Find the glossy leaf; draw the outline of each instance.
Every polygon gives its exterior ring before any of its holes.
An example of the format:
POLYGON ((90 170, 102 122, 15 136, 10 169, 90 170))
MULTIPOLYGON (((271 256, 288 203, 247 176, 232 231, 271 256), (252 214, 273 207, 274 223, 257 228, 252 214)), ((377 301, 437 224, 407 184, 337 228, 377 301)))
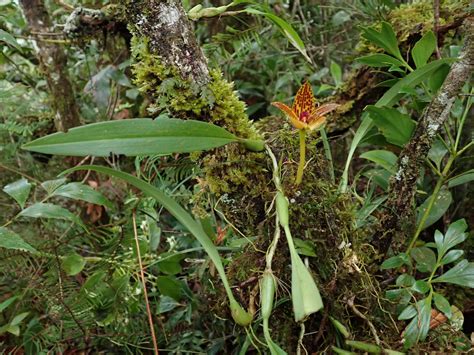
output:
POLYGON ((463 184, 473 181, 474 181, 474 169, 471 169, 456 176, 448 180, 448 187, 450 188, 463 184))
POLYGON ((445 265, 453 262, 457 260, 464 255, 464 251, 459 249, 454 249, 452 250, 451 250, 443 257, 441 261, 441 265, 445 265))
POLYGON ((389 55, 383 54, 371 54, 373 55, 364 56, 356 58, 356 61, 365 65, 373 67, 390 67, 392 66, 403 67, 404 64, 399 60, 389 55))
POLYGON ((0 303, 0 313, 2 312, 12 304, 20 297, 18 296, 13 296, 6 299, 6 300, 0 303))
POLYGON ((466 260, 462 260, 452 268, 437 278, 431 281, 434 282, 439 282, 455 284, 466 287, 474 288, 474 263, 470 263, 466 260))
POLYGON ((49 196, 58 188, 62 185, 66 183, 67 179, 65 178, 61 178, 53 180, 48 180, 41 183, 41 187, 43 187, 49 196))
POLYGON ((452 315, 451 306, 449 302, 445 297, 438 293, 434 293, 433 296, 434 303, 437 309, 445 314, 448 318, 449 319, 452 315))
POLYGON ((400 286, 411 287, 415 282, 415 281, 414 277, 408 274, 401 274, 396 280, 396 286, 400 286))
POLYGON ((390 143, 402 147, 410 140, 416 124, 409 116, 400 112, 396 109, 384 107, 382 108, 374 106, 368 106, 367 110, 370 114, 371 119, 387 140, 390 143))
MULTIPOLYGON (((453 201, 451 192, 447 189, 441 189, 437 196, 429 214, 424 224, 422 230, 430 226, 439 220, 446 212, 453 201)), ((421 219, 427 208, 430 203, 430 199, 432 199, 432 196, 429 196, 417 209, 417 225, 421 223, 421 219)))
POLYGON ((23 209, 28 198, 31 188, 31 184, 25 179, 23 178, 19 180, 9 184, 4 187, 3 191, 13 198, 20 206, 23 209))
POLYGON ((421 280, 417 280, 413 285, 411 289, 416 292, 423 294, 424 294, 430 290, 430 288, 429 284, 425 281, 421 280))
POLYGON ((380 267, 383 270, 397 268, 403 265, 404 263, 403 259, 399 256, 398 255, 396 256, 390 257, 390 258, 384 261, 380 267))
POLYGON ((36 249, 26 242, 16 233, 4 227, 0 227, 0 248, 4 248, 8 249, 24 251, 31 253, 35 253, 39 252, 36 249))
POLYGON ((60 196, 77 200, 82 200, 93 204, 105 206, 112 209, 112 203, 99 192, 95 190, 91 187, 87 185, 78 182, 74 182, 58 187, 52 194, 52 196, 60 196))
POLYGON ((173 276, 158 276, 156 283, 158 289, 162 295, 170 297, 176 301, 180 301, 183 297, 183 292, 182 288, 183 288, 182 282, 173 276))
POLYGON ((106 167, 100 166, 87 165, 70 169, 64 172, 64 174, 79 170, 91 170, 103 173, 123 180, 139 189, 147 195, 154 198, 159 203, 185 227, 197 239, 213 262, 225 288, 230 304, 231 311, 235 321, 241 325, 246 325, 251 322, 252 316, 245 312, 242 307, 238 304, 233 295, 225 273, 224 267, 216 247, 198 222, 180 205, 173 199, 155 187, 146 182, 139 179, 132 175, 106 167))
POLYGON ((461 243, 465 241, 467 235, 465 232, 468 226, 464 219, 460 219, 450 224, 446 233, 444 237, 441 232, 437 231, 435 233, 435 240, 436 246, 440 255, 444 255, 448 250, 461 243))
POLYGON ((382 22, 380 31, 376 30, 375 26, 364 28, 361 36, 365 38, 375 44, 384 49, 398 59, 403 60, 398 46, 398 42, 395 34, 390 24, 386 22, 382 22))
POLYGON ((426 64, 436 48, 436 40, 435 36, 432 31, 429 31, 416 43, 411 52, 412 57, 417 68, 421 68, 426 64))
POLYGON ((18 43, 14 36, 7 32, 2 29, 0 29, 0 42, 3 42, 15 48, 19 51, 21 51, 21 47, 18 43))
POLYGON ((441 141, 440 139, 436 139, 433 143, 428 153, 428 158, 434 163, 438 170, 441 170, 441 163, 443 159, 446 155, 448 151, 446 147, 441 141))
POLYGON ((361 158, 369 160, 374 162, 393 174, 395 171, 397 159, 397 156, 393 153, 389 151, 383 150, 373 150, 364 153, 360 155, 361 158))
POLYGON ((64 257, 61 262, 62 267, 66 273, 67 275, 72 276, 79 274, 83 269, 86 264, 86 262, 84 258, 80 255, 76 253, 74 253, 64 257))
POLYGON ((422 272, 432 272, 436 266, 436 256, 434 252, 430 248, 424 247, 413 248, 410 255, 416 262, 417 269, 422 272))
POLYGON ((96 156, 108 156, 112 154, 123 154, 129 156, 180 153, 199 151, 215 148, 239 140, 235 136, 224 129, 209 123, 191 120, 167 119, 123 119, 125 120, 110 121, 91 124, 71 129, 66 133, 60 132, 40 138, 24 145, 23 149, 49 154, 79 156, 91 155, 96 156))
POLYGON ((336 87, 340 86, 342 83, 342 70, 340 66, 340 65, 333 61, 331 61, 330 68, 331 75, 335 83, 336 87))
POLYGON ((415 307, 417 314, 408 325, 405 329, 404 334, 405 341, 404 345, 405 349, 409 348, 419 341, 425 339, 428 333, 430 324, 431 314, 431 300, 429 297, 422 300, 418 301, 415 307))
POLYGON ((68 220, 73 222, 79 225, 85 229, 86 228, 80 219, 75 215, 66 209, 57 205, 49 203, 37 203, 20 212, 19 216, 37 218, 44 218, 57 219, 68 220))
POLYGON ((402 311, 398 317, 398 320, 406 320, 411 319, 417 315, 417 310, 414 305, 409 305, 402 311))
POLYGON ((446 64, 444 64, 432 73, 429 77, 427 82, 428 86, 432 93, 436 93, 440 88, 444 82, 450 70, 450 66, 446 64))
POLYGON ((245 8, 244 11, 251 14, 263 16, 265 17, 277 26, 283 34, 289 41, 304 57, 308 62, 312 63, 311 59, 308 55, 304 43, 298 34, 290 24, 286 21, 280 17, 270 12, 265 12, 258 10, 254 8, 245 8))

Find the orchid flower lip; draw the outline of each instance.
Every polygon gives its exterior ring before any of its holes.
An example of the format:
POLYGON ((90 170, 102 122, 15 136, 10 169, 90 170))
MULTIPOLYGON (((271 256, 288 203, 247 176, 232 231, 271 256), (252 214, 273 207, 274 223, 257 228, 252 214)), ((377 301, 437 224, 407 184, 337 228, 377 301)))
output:
POLYGON ((302 129, 313 130, 319 128, 324 124, 326 119, 325 115, 331 112, 341 105, 331 103, 320 105, 317 101, 313 94, 311 86, 307 80, 299 89, 295 97, 293 104, 291 108, 285 104, 280 102, 272 102, 272 105, 280 109, 287 117, 292 125, 297 129, 302 129))

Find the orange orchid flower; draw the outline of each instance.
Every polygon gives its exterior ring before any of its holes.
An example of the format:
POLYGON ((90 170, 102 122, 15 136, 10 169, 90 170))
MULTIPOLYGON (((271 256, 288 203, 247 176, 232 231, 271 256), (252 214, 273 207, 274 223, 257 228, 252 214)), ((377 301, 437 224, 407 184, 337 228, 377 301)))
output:
POLYGON ((325 115, 334 110, 340 105, 331 103, 317 107, 316 97, 314 97, 311 85, 306 81, 299 89, 293 102, 292 109, 285 104, 280 102, 272 102, 272 105, 278 108, 285 113, 294 127, 300 130, 305 129, 313 130, 322 126, 326 119, 325 115))

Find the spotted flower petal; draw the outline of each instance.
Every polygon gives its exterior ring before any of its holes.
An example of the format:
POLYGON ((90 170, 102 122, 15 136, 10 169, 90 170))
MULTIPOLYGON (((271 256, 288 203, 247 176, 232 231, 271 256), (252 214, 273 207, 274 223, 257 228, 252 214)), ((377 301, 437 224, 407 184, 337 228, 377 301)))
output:
POLYGON ((292 108, 299 120, 304 120, 314 114, 315 107, 316 103, 316 100, 313 94, 312 88, 310 84, 306 81, 299 89, 296 95, 292 108))
POLYGON ((289 107, 283 103, 279 102, 272 102, 272 105, 278 108, 286 114, 290 121, 293 126, 298 129, 303 129, 307 128, 307 124, 303 122, 301 122, 295 112, 289 107))
POLYGON ((295 99, 291 108, 280 102, 274 102, 271 104, 278 108, 285 113, 294 127, 298 129, 308 129, 313 130, 319 128, 326 120, 325 115, 335 109, 340 105, 331 103, 316 107, 316 99, 313 94, 311 86, 307 81, 300 88, 296 94, 295 99))

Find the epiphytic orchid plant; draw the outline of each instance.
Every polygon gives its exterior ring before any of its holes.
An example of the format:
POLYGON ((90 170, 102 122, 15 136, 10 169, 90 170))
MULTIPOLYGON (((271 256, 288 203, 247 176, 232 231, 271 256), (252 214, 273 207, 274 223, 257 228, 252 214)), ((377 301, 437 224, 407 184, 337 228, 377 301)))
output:
POLYGON ((302 182, 303 173, 305 164, 306 138, 306 131, 309 130, 311 131, 321 127, 325 123, 326 119, 325 115, 334 110, 340 105, 338 104, 330 103, 319 106, 314 95, 310 84, 306 81, 299 89, 297 93, 291 108, 285 104, 280 102, 274 102, 271 104, 284 112, 294 127, 299 130, 300 148, 300 157, 295 184, 298 185, 302 182))

